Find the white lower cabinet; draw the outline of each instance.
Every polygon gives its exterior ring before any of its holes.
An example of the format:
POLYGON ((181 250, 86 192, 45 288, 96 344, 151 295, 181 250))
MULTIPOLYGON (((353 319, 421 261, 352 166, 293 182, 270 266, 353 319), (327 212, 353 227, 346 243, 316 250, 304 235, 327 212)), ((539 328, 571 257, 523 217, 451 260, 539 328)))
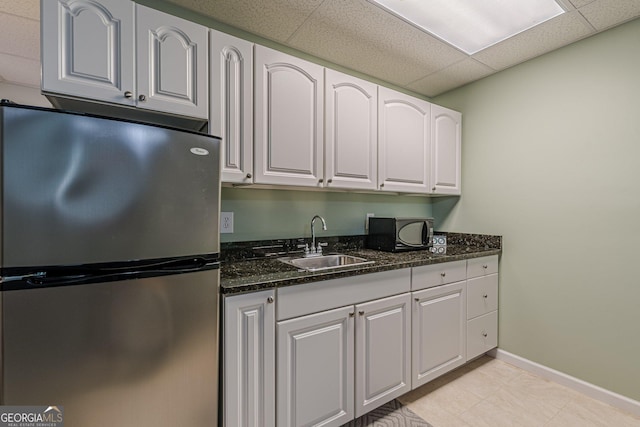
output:
POLYGON ((498 255, 314 282, 247 294, 224 297, 223 427, 247 426, 286 427, 312 426, 338 427, 436 378, 497 346, 498 296, 498 255))
POLYGON ((498 343, 498 255, 469 260, 467 266, 467 285, 468 289, 467 302, 467 349, 466 360, 471 360, 496 347, 498 343))
POLYGON ((410 268, 310 283, 278 289, 277 326, 277 376, 276 381, 277 425, 286 427, 311 426, 340 426, 411 390, 411 321, 410 268))
POLYGON ((414 301, 413 305, 412 369, 413 388, 424 384, 449 371, 465 363, 466 359, 466 281, 461 281, 418 291, 412 293, 414 301))
POLYGON ((356 341, 355 354, 355 402, 356 408, 354 417, 359 417, 381 405, 411 390, 411 297, 409 293, 404 294, 356 305, 356 312, 355 337, 356 341))
POLYGON ((496 347, 498 343, 497 340, 498 311, 494 311, 485 315, 469 320, 467 324, 467 360, 471 360, 479 356, 496 347))
POLYGON ((277 423, 279 427, 314 426, 340 426, 354 418, 353 398, 354 310, 353 305, 280 322, 277 326, 277 423))
POLYGON ((411 390, 410 361, 410 294, 406 293, 370 302, 326 311, 279 322, 277 326, 277 414, 278 426, 339 426, 411 390))
POLYGON ((223 300, 224 329, 223 334, 223 367, 222 380, 223 384, 222 427, 275 427, 275 316, 274 297, 275 291, 272 289, 255 293, 227 296, 223 300))

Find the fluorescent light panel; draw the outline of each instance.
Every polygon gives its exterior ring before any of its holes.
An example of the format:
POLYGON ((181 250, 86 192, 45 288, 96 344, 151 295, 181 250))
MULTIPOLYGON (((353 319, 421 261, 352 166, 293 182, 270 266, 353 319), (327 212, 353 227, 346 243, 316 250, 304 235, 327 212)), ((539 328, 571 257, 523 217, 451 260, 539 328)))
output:
POLYGON ((367 0, 411 24, 435 36, 469 54, 473 54, 490 46, 544 22, 565 12, 563 8, 554 0, 367 0))

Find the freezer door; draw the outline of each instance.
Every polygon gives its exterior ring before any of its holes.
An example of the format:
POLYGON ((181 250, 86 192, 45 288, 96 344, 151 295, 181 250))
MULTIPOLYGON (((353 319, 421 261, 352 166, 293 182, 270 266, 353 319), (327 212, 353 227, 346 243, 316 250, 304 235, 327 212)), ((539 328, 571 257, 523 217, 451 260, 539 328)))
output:
POLYGON ((3 405, 56 405, 64 407, 64 427, 144 427, 217 426, 218 378, 218 269, 207 271, 154 278, 97 284, 2 292, 3 359, 3 405))
POLYGON ((207 135, 154 126, 47 110, 2 106, 0 121, 2 172, 2 268, 59 265, 72 265, 171 257, 219 252, 219 222, 220 178, 219 139, 207 135))

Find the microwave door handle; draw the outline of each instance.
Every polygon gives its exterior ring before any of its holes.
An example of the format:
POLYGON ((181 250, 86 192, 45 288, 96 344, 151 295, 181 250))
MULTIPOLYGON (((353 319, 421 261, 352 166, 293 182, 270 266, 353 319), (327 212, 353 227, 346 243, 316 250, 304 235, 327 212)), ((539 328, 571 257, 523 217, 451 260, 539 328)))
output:
POLYGON ((431 225, 429 221, 424 221, 423 224, 422 234, 422 238, 423 246, 427 246, 431 244, 433 240, 433 228, 429 226, 431 225))
POLYGON ((427 245, 428 241, 427 242, 428 236, 428 225, 426 221, 423 222, 422 231, 422 243, 423 245, 427 245))

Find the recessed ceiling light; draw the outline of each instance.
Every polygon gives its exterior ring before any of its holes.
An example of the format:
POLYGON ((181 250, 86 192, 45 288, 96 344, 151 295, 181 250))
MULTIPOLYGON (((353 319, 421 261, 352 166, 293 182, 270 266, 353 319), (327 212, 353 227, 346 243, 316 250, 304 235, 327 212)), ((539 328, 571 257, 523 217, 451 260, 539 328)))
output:
POLYGON ((469 54, 473 54, 503 40, 542 23, 565 12, 563 8, 554 0, 367 0, 411 24, 435 36, 469 54))

